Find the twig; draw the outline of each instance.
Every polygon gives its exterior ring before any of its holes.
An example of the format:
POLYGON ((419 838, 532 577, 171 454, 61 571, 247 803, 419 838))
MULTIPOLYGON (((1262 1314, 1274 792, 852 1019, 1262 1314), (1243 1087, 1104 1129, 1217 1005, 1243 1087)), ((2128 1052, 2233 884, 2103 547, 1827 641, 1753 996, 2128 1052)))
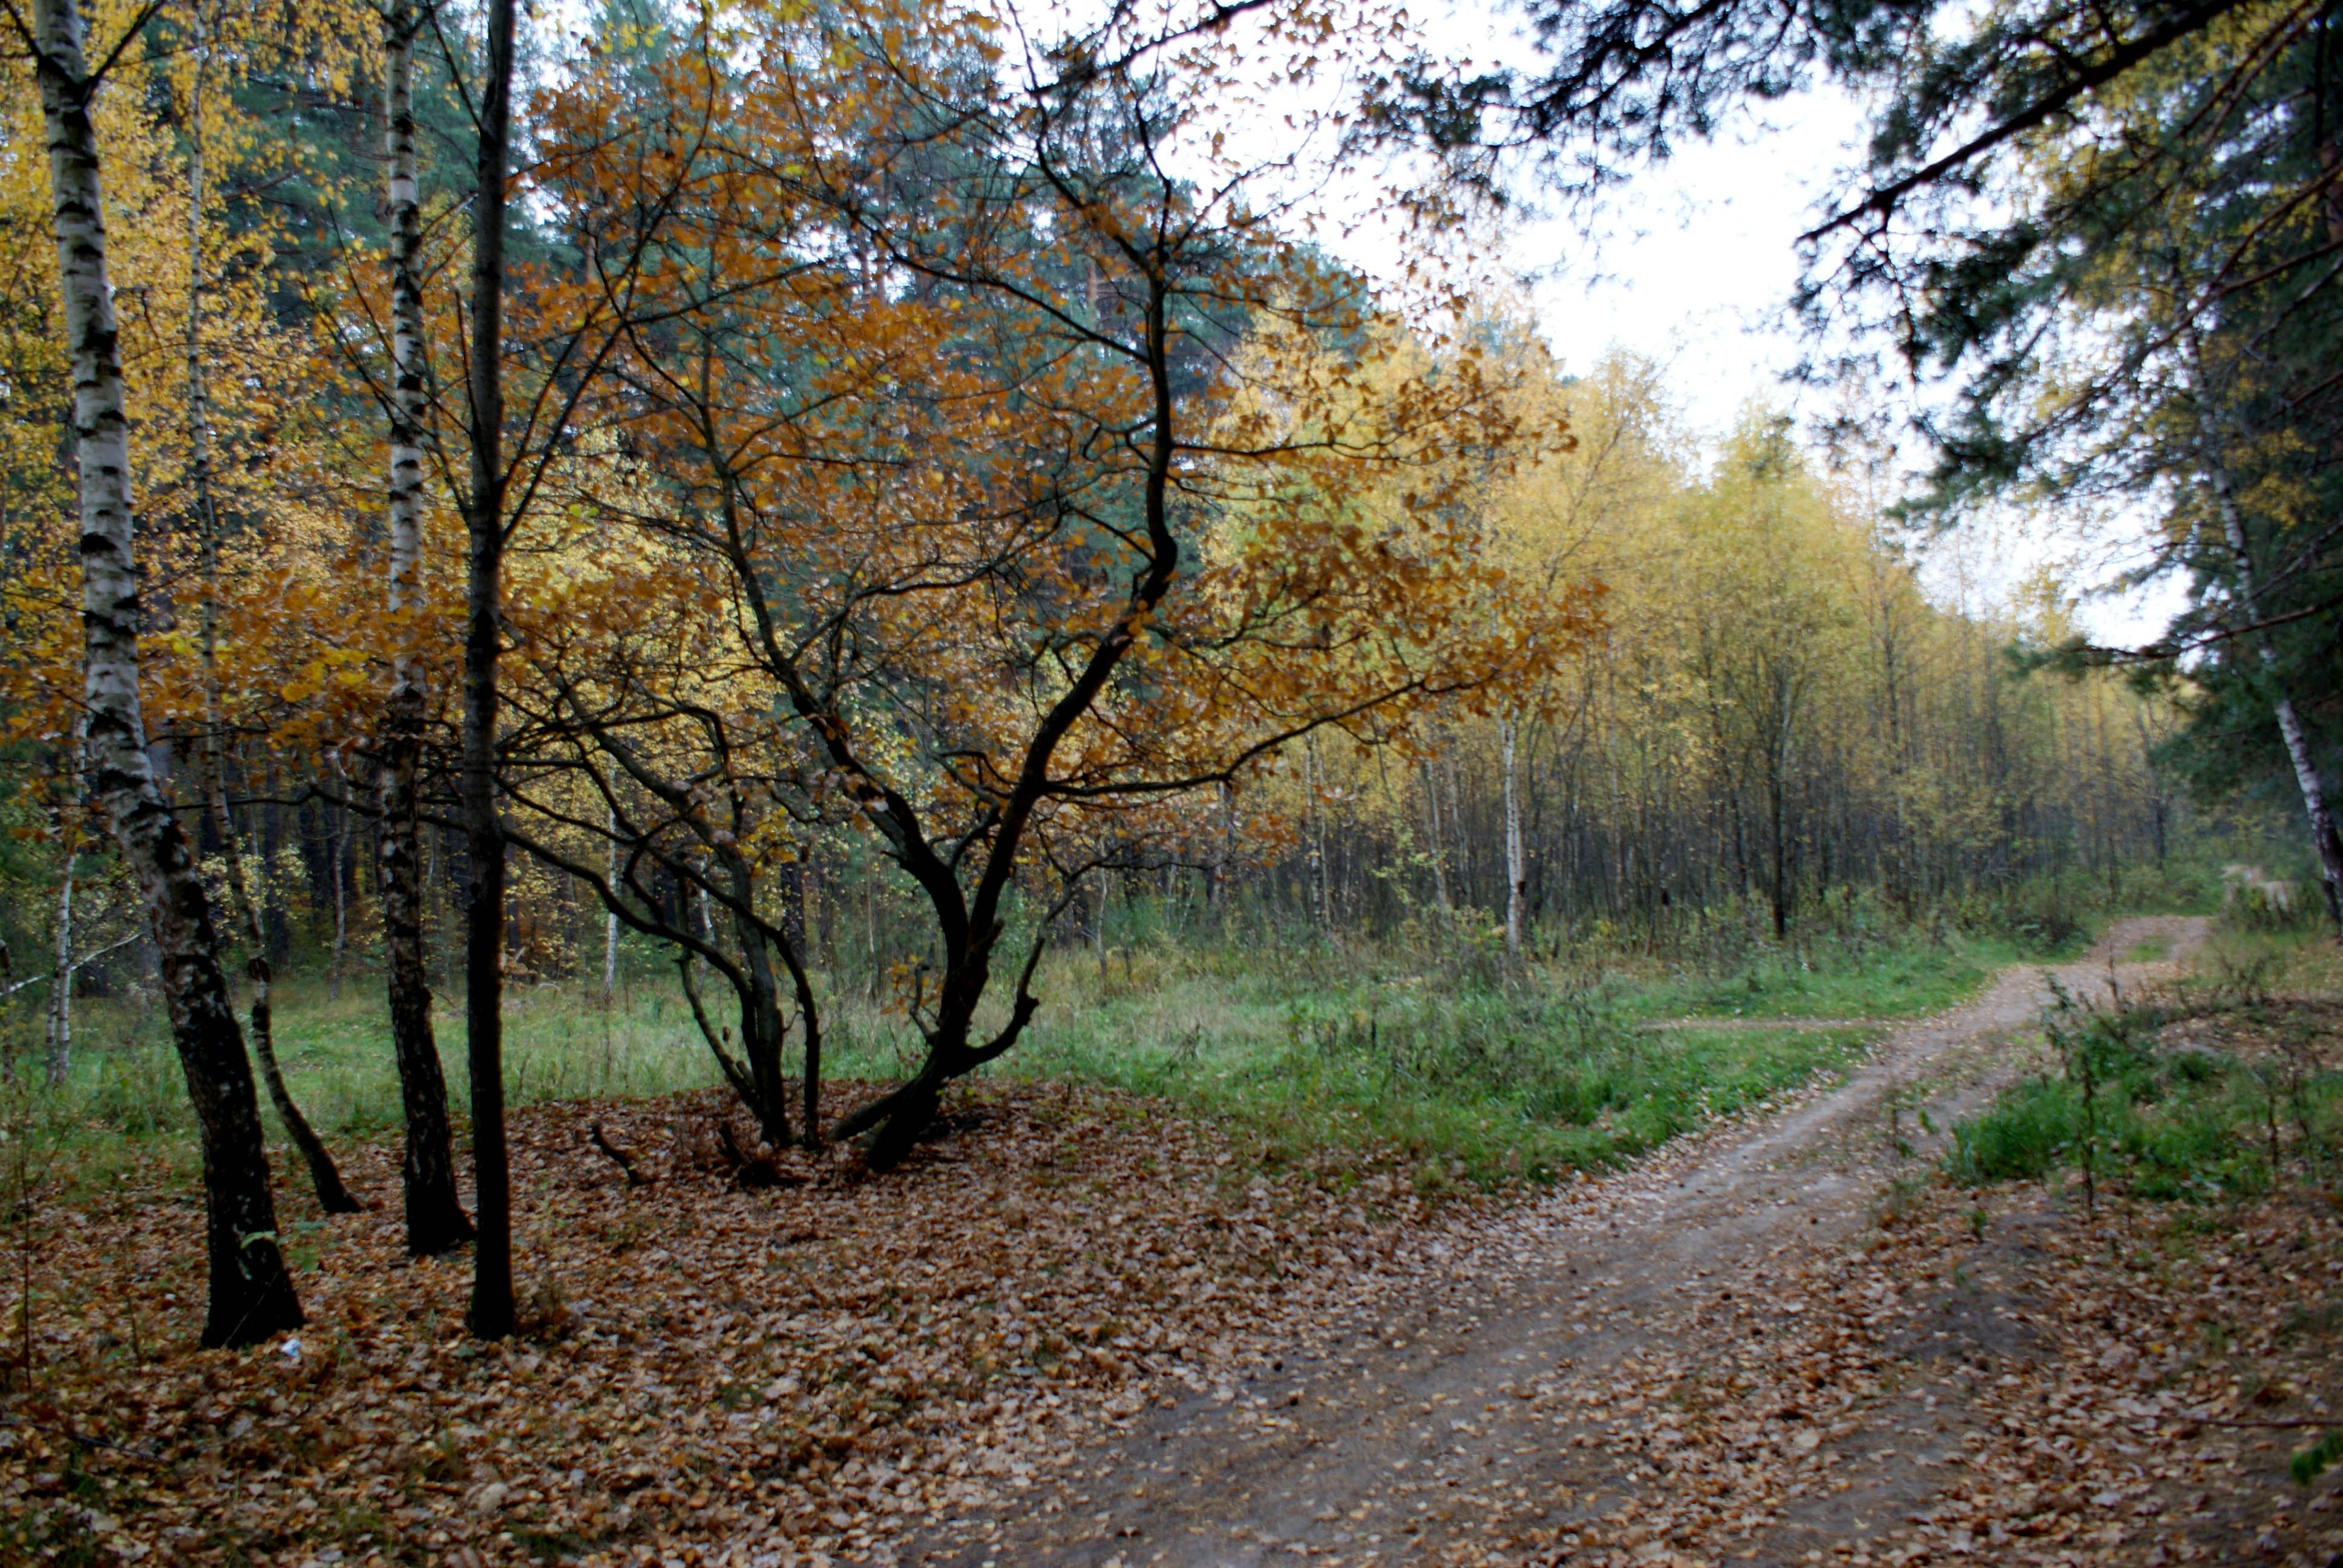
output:
POLYGON ((2193 1418, 2196 1424, 2219 1427, 2294 1429, 2343 1428, 2343 1418, 2328 1417, 2315 1419, 2240 1419, 2193 1418))
POLYGON ((652 1185, 652 1179, 639 1171, 632 1158, 608 1140, 598 1119, 590 1124, 590 1143, 621 1168, 630 1188, 652 1185))
MULTIPOLYGON (((68 973, 75 972, 140 940, 139 935, 133 934, 71 962, 68 967, 68 973)), ((51 973, 42 972, 15 982, 0 991, 0 997, 7 996, 32 986, 51 981, 54 977, 51 973)))

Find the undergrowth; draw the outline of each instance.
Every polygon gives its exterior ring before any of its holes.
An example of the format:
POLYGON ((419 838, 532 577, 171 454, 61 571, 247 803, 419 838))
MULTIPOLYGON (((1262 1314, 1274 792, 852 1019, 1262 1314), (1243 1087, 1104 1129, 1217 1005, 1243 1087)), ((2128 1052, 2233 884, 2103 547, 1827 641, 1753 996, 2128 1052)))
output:
MULTIPOLYGON (((1741 1111, 1854 1060, 1882 1020, 1926 1013, 1959 1001, 2004 963, 2072 950, 2085 933, 2072 929, 2046 953, 2000 928, 1876 926, 1851 912, 1787 947, 1749 943, 1721 966, 1585 945, 1513 960, 1490 931, 1453 929, 1435 942, 1337 942, 1267 924, 1203 939, 1160 930, 1108 947, 1053 951, 1038 985, 1046 1004, 1024 1041, 990 1072, 1013 1078, 1074 1079, 1154 1095, 1235 1125, 1263 1163, 1308 1165, 1340 1181, 1373 1169, 1403 1168, 1420 1189, 1540 1180, 1626 1161, 1717 1115, 1741 1111), (1712 1020, 1700 1028, 1652 1028, 1687 1017, 1712 1020), (1796 1018, 1830 1021, 1809 1030, 1778 1026, 1796 1018)), ((596 987, 553 983, 508 990, 505 1031, 511 1101, 647 1098, 716 1086, 720 1081, 670 980, 652 968, 604 1001, 596 987)), ((164 1020, 134 998, 83 1003, 73 1069, 63 1090, 38 1098, 44 1138, 92 1180, 129 1161, 194 1164, 191 1120, 164 1020)), ((376 975, 352 974, 335 992, 300 967, 277 989, 277 1045, 297 1099, 331 1140, 395 1136, 398 1092, 376 975)), ((833 1080, 886 1080, 910 1070, 919 1057, 916 1034, 883 995, 849 981, 830 988, 824 1059, 833 1080)), ((441 996, 436 1021, 456 1111, 466 1110, 460 997, 441 996)))
POLYGON ((1956 1126, 1946 1173, 1965 1184, 2044 1178, 2070 1170, 2086 1179, 2089 1195, 2109 1183, 2149 1201, 2258 1196, 2294 1173, 2331 1181, 2343 1121, 2343 1079, 2335 1050, 2343 967, 2330 941, 2308 930, 2226 930, 2192 975, 2162 988, 2099 1004, 2061 992, 2043 1020, 2054 1064, 2009 1086, 1984 1112, 1956 1126))

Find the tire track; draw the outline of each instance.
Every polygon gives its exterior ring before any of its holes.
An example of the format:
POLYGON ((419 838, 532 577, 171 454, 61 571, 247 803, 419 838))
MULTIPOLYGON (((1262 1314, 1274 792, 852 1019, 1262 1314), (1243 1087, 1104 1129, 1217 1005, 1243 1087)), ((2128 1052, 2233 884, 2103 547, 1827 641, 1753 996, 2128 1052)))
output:
MULTIPOLYGON (((1020 1499, 1017 1510, 912 1543, 910 1558, 969 1568, 1061 1564, 1094 1568, 1246 1568, 1304 1559, 1324 1564, 1556 1561, 1523 1542, 1548 1539, 1635 1498, 1648 1481, 1633 1461, 1598 1447, 1599 1415, 1560 1427, 1546 1411, 1560 1379, 1584 1384, 1666 1345, 1674 1322, 1694 1302, 1729 1302, 1738 1271, 1844 1241, 1869 1222, 1873 1201, 1899 1159, 1933 1157, 1950 1125, 2021 1066, 2015 1044, 2032 1031, 2050 992, 2039 967, 2014 965, 1965 1006, 1890 1030, 1868 1060, 1838 1083, 1796 1096, 1765 1120, 1683 1141, 1626 1174, 1574 1184, 1539 1201, 1429 1233, 1414 1275, 1403 1286, 1364 1292, 1350 1312, 1293 1323, 1289 1350, 1201 1392, 1165 1386, 1149 1413, 1020 1499)), ((2072 992, 2103 995, 2111 977, 2127 989, 2176 964, 2205 939, 2203 920, 2162 916, 2117 922, 2085 958, 2050 971, 2072 992), (2123 963, 2122 955, 2154 938, 2168 949, 2158 964, 2123 963)), ((1801 1558, 1813 1541, 1795 1529, 1780 1550, 1801 1558)))

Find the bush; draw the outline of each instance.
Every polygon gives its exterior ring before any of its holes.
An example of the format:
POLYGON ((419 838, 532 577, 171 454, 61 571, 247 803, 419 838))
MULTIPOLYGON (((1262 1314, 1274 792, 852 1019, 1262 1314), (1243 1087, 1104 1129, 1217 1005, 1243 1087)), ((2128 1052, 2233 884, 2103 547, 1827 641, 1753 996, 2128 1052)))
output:
POLYGON ((2249 1057, 2213 1050, 2198 1040, 2175 1049, 2161 1044, 2158 1031, 2179 1018, 2207 1019, 2259 1038, 2272 1021, 2270 999, 2261 988, 2217 982, 2195 994, 2188 1007, 2169 997, 2112 1010, 2084 1005, 2060 991, 2044 1021, 2064 1067, 2059 1075, 2031 1077, 2004 1091, 1984 1112, 1956 1126, 1947 1174, 1966 1183, 2042 1178, 2063 1167, 2085 1164, 2099 1176, 2121 1176, 2139 1197, 2165 1200, 2251 1194, 2271 1185, 2289 1156, 2323 1165, 2343 1077, 2327 1069, 2297 1040, 2249 1057))

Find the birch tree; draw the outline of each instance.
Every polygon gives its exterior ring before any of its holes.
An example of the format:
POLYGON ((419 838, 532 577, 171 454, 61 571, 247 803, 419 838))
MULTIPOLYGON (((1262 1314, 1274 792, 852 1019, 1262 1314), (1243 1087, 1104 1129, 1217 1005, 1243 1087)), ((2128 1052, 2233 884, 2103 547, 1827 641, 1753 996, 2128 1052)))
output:
POLYGON ((302 1322, 302 1312, 283 1260, 251 1070, 223 975, 212 911, 186 840, 149 759, 139 690, 140 604, 123 377, 104 223, 94 99, 102 81, 86 68, 80 16, 72 0, 35 0, 29 22, 10 4, 7 17, 31 53, 38 77, 52 181, 53 230, 72 367, 74 451, 78 479, 85 654, 85 743, 88 796, 104 810, 144 903, 174 1039, 199 1127, 206 1199, 209 1293, 203 1342, 214 1346, 249 1344, 302 1322))

